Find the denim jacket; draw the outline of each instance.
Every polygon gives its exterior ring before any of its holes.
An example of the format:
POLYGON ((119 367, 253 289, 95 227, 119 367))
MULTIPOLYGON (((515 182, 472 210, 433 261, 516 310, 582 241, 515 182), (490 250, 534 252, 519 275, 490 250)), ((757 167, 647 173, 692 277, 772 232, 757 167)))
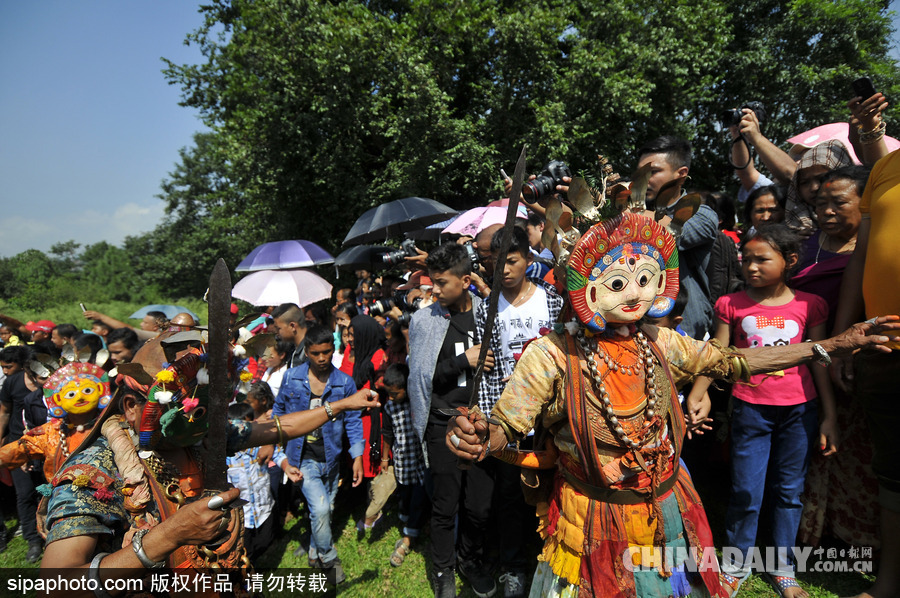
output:
MULTIPOLYGON (((337 416, 336 421, 329 421, 322 425, 322 436, 324 441, 327 467, 330 470, 338 465, 342 447, 342 433, 346 431, 350 446, 350 456, 354 458, 362 456, 365 444, 363 433, 361 415, 359 411, 345 411, 337 416)), ((279 416, 309 409, 311 393, 309 382, 309 362, 285 371, 280 390, 275 400, 273 414, 279 416)), ((351 377, 333 367, 322 396, 323 401, 333 402, 349 396, 357 391, 354 381, 351 377)), ((288 441, 286 452, 290 464, 299 467, 306 435, 288 441)))

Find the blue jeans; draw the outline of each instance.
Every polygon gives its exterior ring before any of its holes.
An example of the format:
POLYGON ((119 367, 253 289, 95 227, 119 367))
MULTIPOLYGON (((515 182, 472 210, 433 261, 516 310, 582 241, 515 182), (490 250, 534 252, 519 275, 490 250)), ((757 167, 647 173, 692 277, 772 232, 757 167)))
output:
POLYGON ((765 487, 768 486, 773 506, 772 520, 773 542, 778 554, 776 570, 768 572, 774 575, 794 576, 794 559, 790 547, 795 546, 803 506, 800 500, 812 446, 818 432, 818 414, 817 401, 813 400, 799 405, 785 406, 757 405, 734 399, 732 422, 732 490, 726 517, 726 546, 738 549, 745 556, 744 563, 725 561, 722 566, 726 572, 742 576, 749 572, 746 555, 748 550, 755 545, 760 511, 765 487))
POLYGON ((330 472, 327 468, 326 463, 305 459, 301 462, 300 469, 303 475, 303 480, 301 488, 306 500, 310 517, 311 533, 309 555, 310 560, 318 558, 326 565, 337 558, 337 551, 333 544, 331 526, 331 516, 333 505, 338 488, 339 467, 335 466, 330 472))
POLYGON ((402 531, 403 535, 412 538, 417 538, 419 535, 421 522, 426 506, 426 494, 424 486, 420 484, 408 485, 398 484, 398 488, 400 496, 400 513, 399 518, 404 524, 402 531))

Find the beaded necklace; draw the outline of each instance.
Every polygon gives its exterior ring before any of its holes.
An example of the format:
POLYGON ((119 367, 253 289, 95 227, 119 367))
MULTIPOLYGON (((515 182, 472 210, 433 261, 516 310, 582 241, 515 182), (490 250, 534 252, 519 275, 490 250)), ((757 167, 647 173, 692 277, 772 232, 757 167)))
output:
POLYGON ((75 425, 69 424, 65 421, 60 422, 59 431, 59 450, 67 460, 70 454, 67 443, 67 439, 71 429, 75 429, 78 432, 83 432, 87 429, 93 427, 97 421, 97 417, 84 424, 75 425))
MULTIPOLYGON (((613 372, 617 372, 619 367, 606 352, 602 350, 596 340, 589 340, 584 333, 584 329, 578 329, 577 338, 585 354, 590 374, 593 380, 597 395, 603 405, 603 411, 610 428, 615 434, 623 445, 633 450, 641 447, 645 440, 638 442, 630 438, 618 420, 613 409, 609 396, 598 369, 595 355, 599 354, 613 372)), ((643 429, 648 428, 656 414, 655 410, 658 402, 658 391, 652 373, 654 361, 654 355, 645 336, 641 331, 637 331, 635 338, 640 352, 636 369, 632 366, 626 369, 636 374, 643 369, 645 375, 645 385, 648 398, 645 408, 643 429)))

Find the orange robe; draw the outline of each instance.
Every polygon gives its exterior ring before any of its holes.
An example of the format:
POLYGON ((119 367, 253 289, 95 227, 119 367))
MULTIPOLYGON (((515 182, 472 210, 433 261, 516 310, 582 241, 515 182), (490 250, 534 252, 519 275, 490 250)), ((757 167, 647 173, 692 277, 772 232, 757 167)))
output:
POLYGON ((61 426, 66 425, 65 420, 55 418, 47 423, 30 429, 18 440, 0 447, 0 467, 7 468, 19 467, 33 460, 44 460, 44 475, 47 480, 51 480, 69 454, 77 448, 91 429, 80 432, 73 428, 67 431, 65 439, 66 451, 62 450, 61 442, 62 438, 61 426))

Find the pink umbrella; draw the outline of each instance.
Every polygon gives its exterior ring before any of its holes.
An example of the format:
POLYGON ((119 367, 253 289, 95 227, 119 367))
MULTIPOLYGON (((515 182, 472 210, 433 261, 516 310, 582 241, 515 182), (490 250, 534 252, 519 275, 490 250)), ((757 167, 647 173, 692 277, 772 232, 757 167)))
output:
MULTIPOLYGON (((787 143, 792 144, 790 155, 797 156, 809 149, 821 143, 831 140, 839 140, 845 146, 856 164, 861 162, 857 156, 849 140, 849 124, 844 122, 822 125, 788 139, 787 143)), ((900 147, 900 140, 886 135, 884 139, 889 151, 894 151, 900 147)))
MULTIPOLYGON (((503 199, 493 201, 487 204, 488 207, 508 207, 509 198, 501 198, 503 199)), ((519 201, 519 208, 526 208, 525 204, 519 201)))
POLYGON ((331 299, 332 285, 315 273, 304 270, 260 270, 252 273, 239 281, 233 288, 232 296, 257 306, 275 306, 285 303, 294 303, 301 307, 326 299, 331 299))
MULTIPOLYGON (((471 209, 463 213, 447 227, 443 229, 442 233, 458 234, 466 236, 475 236, 483 229, 495 224, 503 224, 506 219, 507 209, 500 207, 493 207, 485 206, 471 209)), ((527 214, 524 208, 520 206, 517 212, 517 218, 527 219, 527 214)))

